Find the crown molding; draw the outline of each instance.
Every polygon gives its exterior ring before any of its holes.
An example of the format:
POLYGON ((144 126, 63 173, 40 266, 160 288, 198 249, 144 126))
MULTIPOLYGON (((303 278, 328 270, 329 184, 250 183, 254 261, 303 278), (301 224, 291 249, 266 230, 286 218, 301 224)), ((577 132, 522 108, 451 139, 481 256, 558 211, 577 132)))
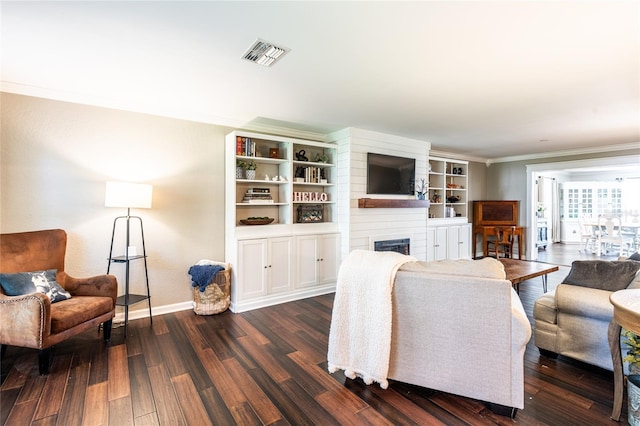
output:
POLYGON ((309 131, 298 129, 293 129, 289 127, 260 123, 256 124, 250 122, 238 127, 238 130, 243 130, 278 136, 290 137, 295 138, 323 142, 327 142, 327 134, 319 132, 309 131))
POLYGON ((579 155, 598 153, 607 153, 615 151, 634 150, 640 150, 640 142, 635 142, 626 144, 610 145, 599 147, 577 149, 571 150, 555 151, 542 153, 530 154, 515 156, 501 157, 487 160, 486 162, 487 166, 497 163, 532 160, 536 159, 551 158, 579 155))
POLYGON ((463 160, 475 162, 486 163, 492 160, 484 157, 480 157, 445 151, 436 149, 429 150, 429 156, 435 156, 447 158, 452 159, 463 160))

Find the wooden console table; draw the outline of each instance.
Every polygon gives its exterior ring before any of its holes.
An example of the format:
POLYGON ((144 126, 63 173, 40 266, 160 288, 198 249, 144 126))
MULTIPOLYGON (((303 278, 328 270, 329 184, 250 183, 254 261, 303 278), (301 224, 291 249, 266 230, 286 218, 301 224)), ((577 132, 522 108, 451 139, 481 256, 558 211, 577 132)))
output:
POLYGON ((616 421, 619 421, 623 400, 624 374, 620 344, 620 339, 621 327, 640 336, 640 289, 627 289, 614 292, 610 297, 610 301, 614 308, 614 316, 609 326, 608 333, 608 337, 614 369, 614 397, 613 408, 611 418, 616 421))

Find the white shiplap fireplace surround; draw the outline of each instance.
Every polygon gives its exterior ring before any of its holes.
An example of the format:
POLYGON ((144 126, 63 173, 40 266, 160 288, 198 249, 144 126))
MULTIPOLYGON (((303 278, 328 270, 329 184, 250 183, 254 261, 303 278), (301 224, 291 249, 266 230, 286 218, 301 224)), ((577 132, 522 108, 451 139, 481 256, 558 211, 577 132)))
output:
POLYGON ((366 193, 366 160, 368 152, 411 158, 416 158, 416 179, 428 178, 428 156, 431 143, 354 128, 349 128, 332 134, 330 139, 337 142, 338 150, 338 178, 339 182, 338 205, 338 224, 342 237, 342 259, 353 249, 373 250, 373 241, 409 238, 411 254, 419 260, 426 260, 426 249, 428 210, 424 208, 358 208, 358 198, 414 199, 414 196, 371 195, 366 193))

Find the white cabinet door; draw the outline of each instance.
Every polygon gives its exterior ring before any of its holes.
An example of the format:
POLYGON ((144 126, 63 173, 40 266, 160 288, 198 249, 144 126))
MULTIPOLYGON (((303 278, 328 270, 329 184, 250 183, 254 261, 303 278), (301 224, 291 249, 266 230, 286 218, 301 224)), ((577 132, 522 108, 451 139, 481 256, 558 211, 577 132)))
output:
POLYGON ((255 239, 253 240, 243 240, 238 242, 238 263, 237 282, 233 283, 239 295, 239 299, 251 298, 265 295, 267 291, 268 263, 268 239, 255 239))
POLYGON ((470 259, 472 255, 471 252, 471 242, 472 224, 460 225, 459 238, 459 249, 458 253, 460 258, 465 258, 470 259))
POLYGON ((340 242, 339 234, 326 234, 321 236, 322 245, 320 261, 320 283, 324 284, 327 283, 333 283, 337 282, 337 277, 340 261, 339 262, 340 242))
POLYGON ((298 288, 309 287, 319 283, 319 269, 318 264, 320 257, 318 239, 319 238, 315 235, 296 236, 296 247, 297 261, 296 265, 297 275, 297 279, 295 285, 298 288))
POLYGON ((427 228, 427 261, 432 261, 443 260, 447 258, 447 227, 442 226, 440 227, 427 228))
POLYGON ((297 271, 297 279, 295 285, 298 288, 309 287, 320 284, 336 282, 339 263, 339 234, 322 234, 318 235, 305 235, 296 237, 297 271))
POLYGON ((268 292, 270 293, 291 290, 291 273, 292 237, 269 238, 269 248, 268 281, 268 292))
POLYGON ((470 258, 471 256, 469 252, 470 248, 470 235, 471 229, 469 223, 464 225, 458 225, 450 226, 448 230, 448 241, 447 246, 448 259, 470 258))

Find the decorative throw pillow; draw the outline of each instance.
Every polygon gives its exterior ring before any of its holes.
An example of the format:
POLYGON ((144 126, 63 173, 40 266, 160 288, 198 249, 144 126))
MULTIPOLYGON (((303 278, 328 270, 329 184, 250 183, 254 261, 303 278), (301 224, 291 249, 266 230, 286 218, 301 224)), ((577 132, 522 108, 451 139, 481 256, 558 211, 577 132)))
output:
POLYGON ((35 292, 40 292, 46 294, 53 303, 71 298, 71 294, 59 285, 56 280, 57 271, 53 268, 52 270, 7 274, 0 274, 0 283, 6 295, 11 296, 17 296, 35 292))
POLYGON ((640 253, 638 252, 636 252, 629 256, 627 260, 631 260, 640 261, 640 253))
POLYGON ((637 272, 640 268, 640 262, 634 261, 616 261, 594 260, 588 260, 586 261, 574 261, 568 276, 564 279, 563 283, 611 291, 616 291, 625 289, 634 278, 637 272))

